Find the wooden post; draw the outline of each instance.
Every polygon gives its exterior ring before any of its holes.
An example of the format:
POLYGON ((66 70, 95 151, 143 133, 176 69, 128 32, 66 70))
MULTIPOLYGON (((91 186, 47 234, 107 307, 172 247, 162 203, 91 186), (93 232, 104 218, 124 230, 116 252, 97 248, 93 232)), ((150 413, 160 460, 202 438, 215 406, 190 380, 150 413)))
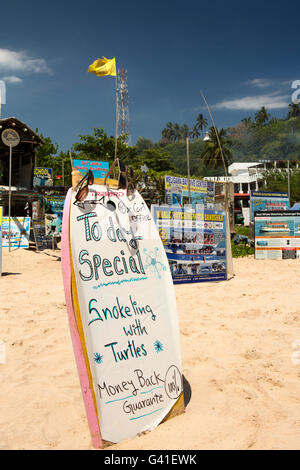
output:
POLYGON ((287 163, 288 175, 288 192, 289 206, 290 208, 290 167, 289 163, 290 163, 288 159, 287 163))
POLYGON ((189 151, 189 138, 187 135, 186 140, 186 148, 187 162, 187 166, 188 184, 188 194, 189 204, 191 203, 190 186, 190 168, 189 151))

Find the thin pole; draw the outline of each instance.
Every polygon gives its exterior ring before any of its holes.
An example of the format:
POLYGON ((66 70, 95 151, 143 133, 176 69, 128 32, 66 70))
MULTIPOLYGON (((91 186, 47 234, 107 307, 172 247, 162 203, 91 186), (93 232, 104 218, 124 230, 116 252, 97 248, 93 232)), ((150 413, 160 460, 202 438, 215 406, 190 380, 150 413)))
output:
POLYGON ((186 148, 187 162, 187 166, 188 184, 188 191, 189 205, 191 202, 190 185, 190 167, 189 150, 189 138, 187 135, 186 140, 186 148))
POLYGON ((12 147, 10 144, 9 149, 10 147, 9 158, 9 215, 8 213, 9 219, 9 235, 8 233, 9 241, 9 253, 11 250, 11 184, 12 166, 12 147))
POLYGON ((289 163, 290 163, 288 159, 287 163, 288 175, 288 191, 289 207, 290 205, 290 167, 289 163))
POLYGON ((64 187, 64 160, 62 160, 62 173, 63 185, 64 187))
POLYGON ((117 148, 118 130, 118 118, 119 112, 118 95, 118 86, 117 73, 116 75, 116 123, 115 140, 115 151, 114 160, 116 160, 117 156, 117 148))
MULTIPOLYGON (((225 182, 224 185, 225 194, 224 195, 224 200, 226 219, 226 254, 227 264, 229 268, 232 272, 233 277, 234 275, 232 259, 232 254, 230 238, 229 208, 228 199, 228 190, 227 186, 228 182, 225 182)), ((228 175, 225 163, 223 152, 219 138, 210 109, 204 96, 200 89, 200 93, 205 103, 211 119, 215 132, 222 158, 226 179, 228 175)))
POLYGON ((211 119, 215 132, 219 147, 221 154, 224 167, 225 175, 227 178, 227 171, 224 157, 223 152, 219 138, 219 136, 216 128, 214 122, 210 109, 204 96, 201 90, 200 89, 200 93, 205 103, 211 119))
POLYGON ((71 166, 71 170, 73 170, 73 163, 71 151, 69 151, 69 154, 71 166))

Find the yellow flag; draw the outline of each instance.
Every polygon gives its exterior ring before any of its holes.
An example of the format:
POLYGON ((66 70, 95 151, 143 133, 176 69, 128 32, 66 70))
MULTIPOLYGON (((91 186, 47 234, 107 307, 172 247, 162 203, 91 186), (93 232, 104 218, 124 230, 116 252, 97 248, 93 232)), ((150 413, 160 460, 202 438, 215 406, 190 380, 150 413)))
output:
POLYGON ((89 72, 96 74, 98 76, 116 76, 116 65, 115 58, 109 59, 102 57, 102 59, 98 59, 96 60, 89 66, 88 71, 89 72))

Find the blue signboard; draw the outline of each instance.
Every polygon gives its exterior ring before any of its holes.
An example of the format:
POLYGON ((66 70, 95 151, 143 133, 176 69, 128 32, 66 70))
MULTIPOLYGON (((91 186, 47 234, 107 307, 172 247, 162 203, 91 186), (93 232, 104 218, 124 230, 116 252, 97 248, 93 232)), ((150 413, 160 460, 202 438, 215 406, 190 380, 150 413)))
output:
POLYGON ((44 198, 45 219, 46 231, 46 235, 52 235, 60 233, 62 229, 62 218, 65 198, 64 196, 54 195, 50 195, 44 198))
POLYGON ((52 168, 36 167, 34 170, 33 185, 34 187, 53 186, 53 181, 52 168))
POLYGON ((268 211, 289 210, 289 197, 288 193, 280 192, 253 191, 252 190, 250 195, 251 213, 251 221, 254 222, 254 212, 259 211, 268 211))
POLYGON ((104 179, 109 169, 109 162, 107 161, 101 162, 103 161, 89 161, 85 160, 73 159, 73 168, 79 171, 83 176, 87 173, 89 169, 91 169, 95 178, 99 178, 104 179))
POLYGON ((160 206, 152 206, 153 217, 165 248, 174 284, 183 283, 226 280, 227 276, 226 251, 226 232, 225 213, 211 210, 186 209, 178 207, 160 206))
POLYGON ((300 258, 300 211, 289 211, 265 211, 255 212, 255 259, 281 259, 300 258))
POLYGON ((169 176, 165 176, 165 199, 167 204, 172 205, 177 205, 181 207, 189 203, 189 194, 190 196, 190 204, 194 207, 198 204, 202 204, 205 209, 214 209, 214 201, 215 189, 214 182, 195 179, 190 179, 189 182, 187 178, 181 177, 169 176))
MULTIPOLYGON (((32 219, 29 217, 11 217, 10 226, 10 246, 14 248, 29 248, 30 221, 32 219)), ((9 217, 2 217, 2 247, 9 247, 9 217)))

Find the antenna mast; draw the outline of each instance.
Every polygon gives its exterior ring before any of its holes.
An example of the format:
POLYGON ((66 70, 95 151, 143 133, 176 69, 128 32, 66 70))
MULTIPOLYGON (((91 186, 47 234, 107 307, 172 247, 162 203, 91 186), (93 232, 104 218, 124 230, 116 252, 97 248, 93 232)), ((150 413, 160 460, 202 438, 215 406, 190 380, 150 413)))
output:
POLYGON ((127 70, 123 67, 118 70, 118 88, 117 92, 118 96, 118 136, 122 135, 127 134, 126 142, 131 145, 131 140, 129 120, 129 100, 127 78, 127 70))

